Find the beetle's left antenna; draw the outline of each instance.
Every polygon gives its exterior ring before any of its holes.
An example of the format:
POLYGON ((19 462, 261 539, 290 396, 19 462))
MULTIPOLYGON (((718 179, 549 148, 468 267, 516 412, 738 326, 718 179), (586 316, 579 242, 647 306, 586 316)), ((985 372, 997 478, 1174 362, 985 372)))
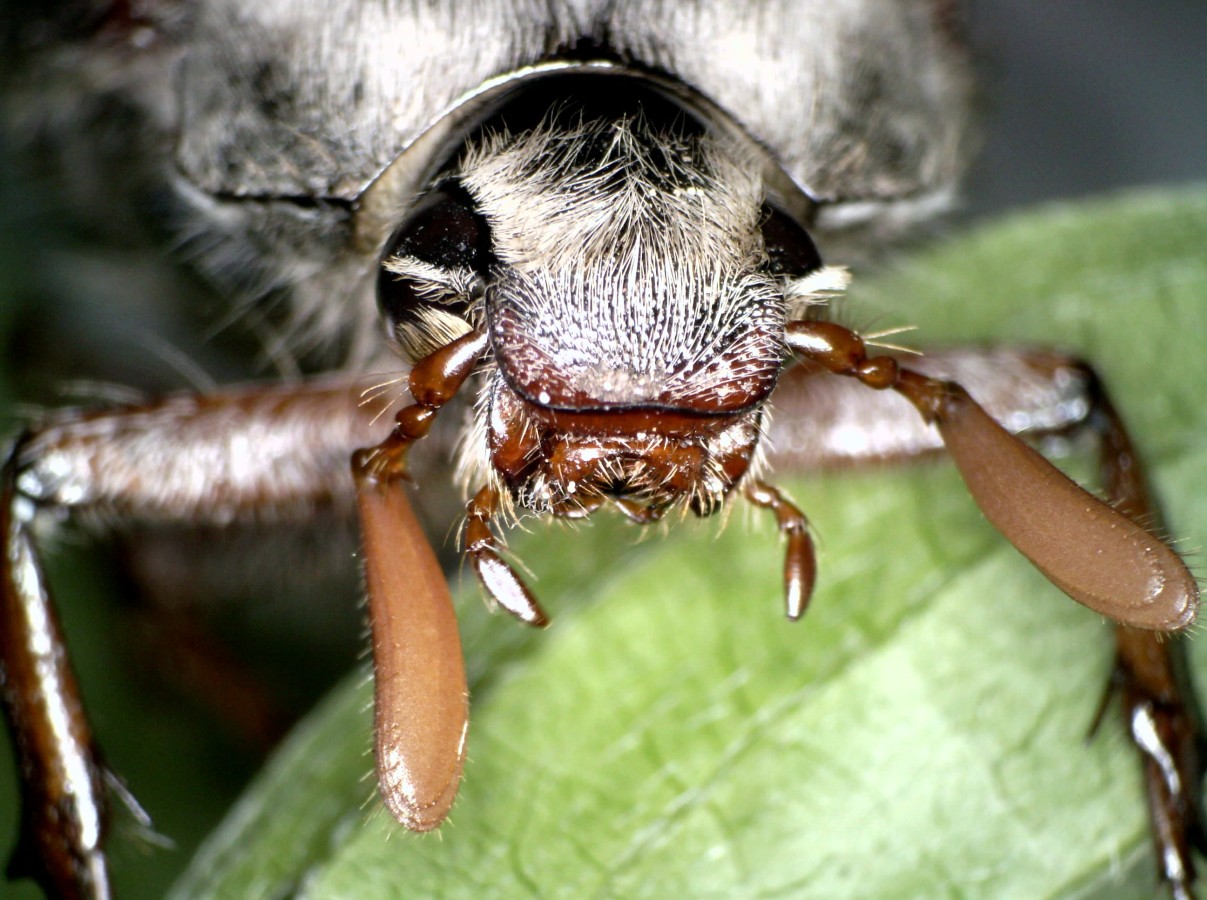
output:
POLYGON ((468 722, 467 684, 457 624, 447 581, 406 495, 406 458, 411 444, 427 434, 438 410, 454 396, 485 352, 489 342, 485 333, 474 330, 417 363, 409 378, 415 404, 398 412, 394 431, 381 445, 356 452, 351 462, 356 486, 373 643, 375 683, 375 744, 378 779, 384 802, 399 822, 415 831, 429 831, 442 824, 453 804, 463 770, 468 722))

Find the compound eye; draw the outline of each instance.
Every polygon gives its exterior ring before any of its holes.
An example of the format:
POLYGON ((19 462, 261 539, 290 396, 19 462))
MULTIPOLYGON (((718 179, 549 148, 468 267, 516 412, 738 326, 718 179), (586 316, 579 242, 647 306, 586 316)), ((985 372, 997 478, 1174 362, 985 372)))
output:
POLYGON ((771 275, 797 277, 821 268, 823 263, 815 244, 805 228, 788 215, 773 207, 765 206, 763 222, 761 228, 766 251, 769 259, 768 269, 771 275))
POLYGON ((431 190, 414 205, 386 244, 379 270, 377 290, 379 308, 391 331, 413 327, 422 319, 421 312, 424 306, 438 306, 442 314, 461 315, 475 297, 473 291, 466 297, 458 286, 478 282, 468 272, 484 278, 492 262, 489 224, 475 208, 472 198, 458 182, 448 181, 431 190))

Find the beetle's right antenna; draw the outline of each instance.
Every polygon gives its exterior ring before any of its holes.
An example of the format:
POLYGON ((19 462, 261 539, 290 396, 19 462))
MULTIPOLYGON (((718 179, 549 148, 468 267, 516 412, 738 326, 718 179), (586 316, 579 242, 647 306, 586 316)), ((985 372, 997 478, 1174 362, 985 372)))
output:
POLYGON ((1199 596, 1197 584, 1183 561, 1171 548, 1123 513, 1076 485, 1043 457, 994 421, 958 384, 936 380, 900 366, 892 357, 868 357, 863 339, 848 329, 830 322, 797 321, 787 325, 787 343, 796 353, 836 374, 852 376, 871 388, 895 390, 910 400, 928 422, 936 425, 973 497, 991 523, 1050 580, 1073 599, 1125 625, 1156 631, 1182 631, 1195 621, 1199 596))

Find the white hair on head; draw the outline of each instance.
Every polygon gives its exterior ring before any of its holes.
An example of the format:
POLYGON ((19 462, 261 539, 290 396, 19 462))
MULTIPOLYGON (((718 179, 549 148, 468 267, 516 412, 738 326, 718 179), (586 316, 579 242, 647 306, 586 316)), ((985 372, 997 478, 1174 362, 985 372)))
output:
POLYGON ((756 165, 739 158, 739 151, 710 134, 687 135, 658 129, 641 113, 617 119, 581 120, 568 126, 551 119, 519 137, 499 130, 469 149, 460 166, 460 176, 492 221, 496 254, 510 264, 560 267, 564 262, 615 256, 617 247, 648 248, 666 258, 688 261, 719 256, 742 257, 747 265, 757 261, 757 227, 764 190, 756 165))
POLYGON ((681 399, 710 390, 724 392, 726 383, 742 373, 719 370, 702 379, 697 369, 735 341, 759 333, 761 342, 780 340, 784 318, 784 294, 774 278, 760 270, 765 257, 759 228, 765 190, 757 170, 740 152, 710 133, 659 129, 641 114, 618 118, 566 122, 553 117, 518 137, 505 131, 495 133, 468 149, 458 175, 490 224, 497 264, 494 305, 511 313, 524 340, 587 393, 602 400, 640 402, 670 391, 681 399))

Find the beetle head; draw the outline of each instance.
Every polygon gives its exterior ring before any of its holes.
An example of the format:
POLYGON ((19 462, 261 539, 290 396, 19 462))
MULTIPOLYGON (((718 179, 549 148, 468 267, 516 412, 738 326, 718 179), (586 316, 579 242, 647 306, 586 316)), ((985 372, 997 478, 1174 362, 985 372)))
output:
POLYGON ((595 117, 562 109, 517 135, 506 128, 479 133, 450 171, 415 206, 388 246, 378 296, 391 333, 405 355, 415 361, 475 327, 488 330, 492 352, 464 462, 470 477, 493 476, 520 507, 567 516, 584 515, 612 497, 629 513, 646 518, 682 501, 701 514, 714 511, 756 460, 763 408, 785 359, 785 322, 800 299, 816 299, 799 286, 822 267, 815 247, 802 226, 767 205, 759 170, 736 146, 683 114, 662 123, 640 111, 595 117))

